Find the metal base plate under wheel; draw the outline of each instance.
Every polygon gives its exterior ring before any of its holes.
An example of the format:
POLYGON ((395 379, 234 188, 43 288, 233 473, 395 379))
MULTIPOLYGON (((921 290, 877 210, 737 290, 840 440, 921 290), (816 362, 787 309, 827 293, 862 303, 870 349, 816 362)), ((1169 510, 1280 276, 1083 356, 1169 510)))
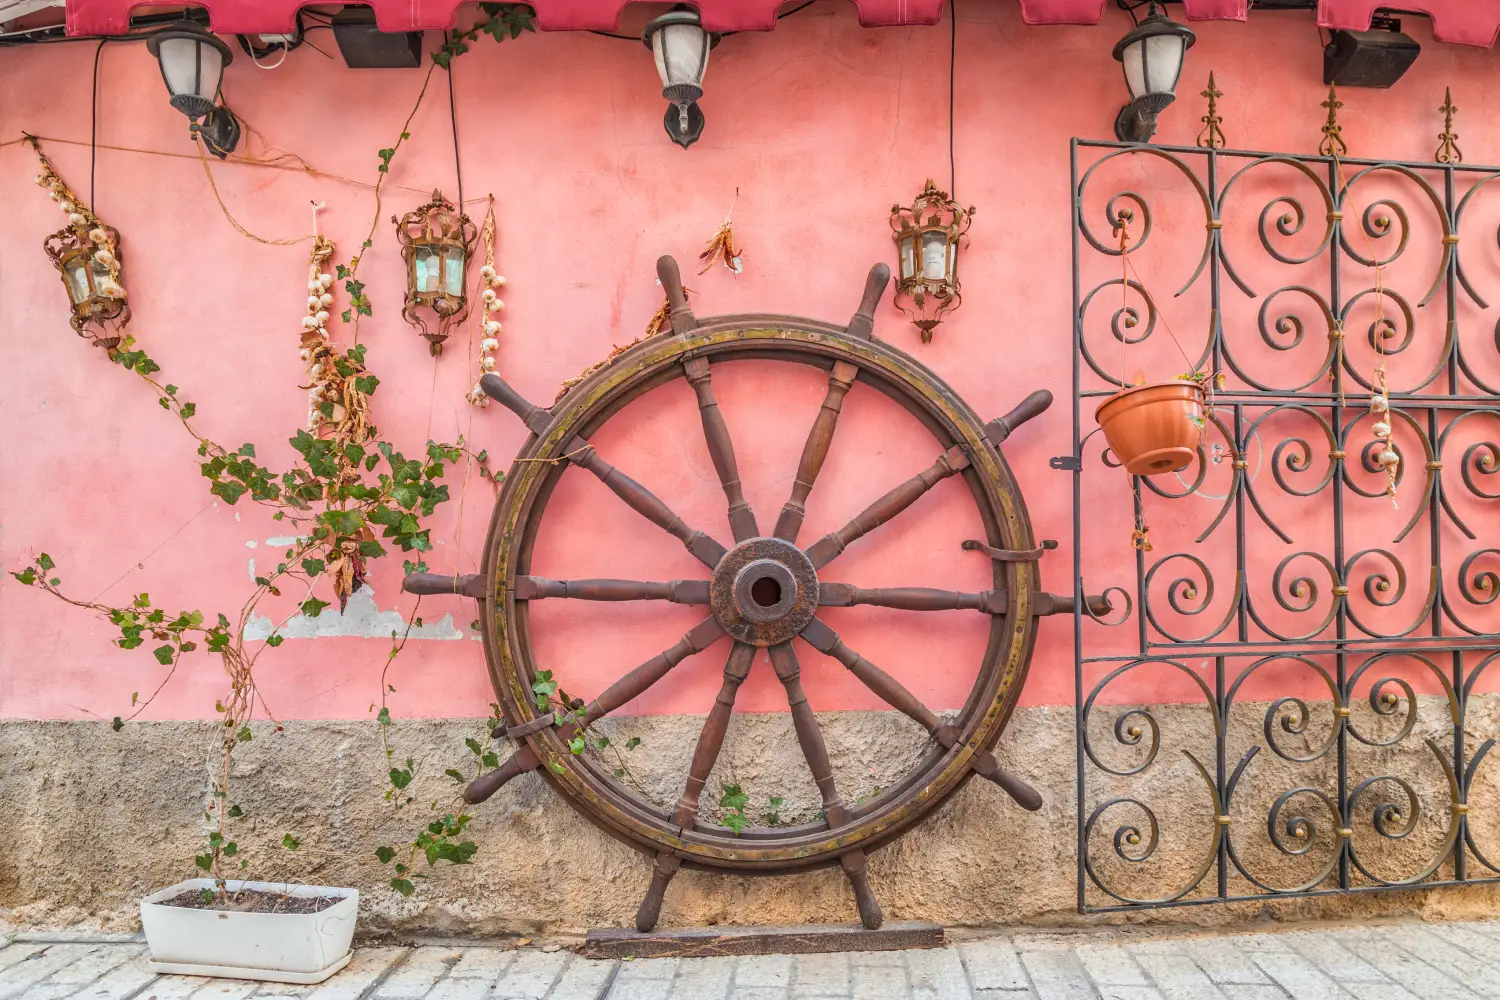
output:
POLYGON ((615 355, 547 410, 525 400, 494 373, 482 378, 483 391, 517 415, 532 433, 508 474, 490 526, 484 576, 412 575, 404 584, 408 592, 462 594, 483 604, 485 654, 509 735, 520 747, 501 767, 476 779, 464 792, 469 802, 482 802, 518 774, 538 769, 557 792, 594 824, 653 858, 651 881, 635 923, 642 932, 654 927, 670 880, 681 866, 727 872, 785 873, 838 864, 849 877, 864 926, 878 928, 883 918, 866 873, 866 854, 911 829, 975 773, 996 782, 1027 809, 1041 806, 1036 792, 1000 768, 991 752, 1015 706, 1029 664, 1038 614, 1073 611, 1074 599, 1040 593, 1037 560, 1040 554, 1020 492, 998 447, 1014 428, 1047 408, 1051 394, 1035 391, 1006 416, 984 424, 948 386, 915 359, 871 337, 874 311, 890 277, 884 264, 872 268, 859 309, 847 326, 778 315, 739 315, 697 320, 687 306, 676 262, 663 256, 657 269, 670 304, 671 329, 615 355), (536 674, 527 612, 532 601, 545 599, 666 601, 704 606, 704 619, 664 652, 625 673, 570 720, 539 713, 531 690, 536 674), (785 691, 800 750, 822 797, 822 819, 801 826, 732 830, 698 820, 699 799, 723 744, 736 696, 759 648, 766 648, 785 691), (569 739, 661 680, 681 661, 727 637, 730 641, 721 690, 703 726, 677 806, 663 809, 616 781, 608 770, 569 750, 569 739), (808 365, 830 372, 827 393, 801 453, 791 494, 772 529, 764 532, 743 496, 730 432, 713 394, 712 366, 724 361, 755 358, 808 365), (702 579, 685 581, 553 580, 531 575, 532 550, 549 497, 570 464, 586 471, 704 564, 702 579), (675 378, 686 378, 696 395, 708 448, 726 498, 732 545, 686 523, 649 489, 606 461, 588 441, 600 427, 631 400, 675 378), (957 475, 967 486, 988 538, 965 548, 990 557, 994 588, 975 594, 916 587, 867 589, 835 581, 828 566, 846 547, 916 502, 938 481, 957 475), (847 646, 816 614, 818 607, 856 604, 924 611, 967 609, 990 616, 989 640, 973 686, 956 718, 943 722, 895 677, 847 646), (844 527, 806 545, 798 543, 805 505, 832 444, 843 400, 855 381, 881 392, 911 412, 936 438, 934 465, 883 493, 844 527), (903 777, 871 799, 847 805, 836 788, 825 742, 802 687, 796 648, 801 641, 838 660, 883 701, 918 722, 932 736, 928 749, 903 777))

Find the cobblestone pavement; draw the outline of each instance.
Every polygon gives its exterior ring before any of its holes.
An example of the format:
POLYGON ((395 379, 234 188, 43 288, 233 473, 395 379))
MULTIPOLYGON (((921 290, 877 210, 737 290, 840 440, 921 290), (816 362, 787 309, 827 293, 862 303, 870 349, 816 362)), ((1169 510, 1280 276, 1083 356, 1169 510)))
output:
POLYGON ((962 941, 941 950, 592 962, 551 946, 514 949, 477 946, 362 947, 348 968, 321 985, 302 987, 150 974, 145 968, 144 946, 134 943, 12 943, 0 950, 0 999, 53 1000, 240 1000, 251 997, 299 997, 308 1000, 888 1000, 1349 1000, 1467 1000, 1500 996, 1500 925, 1500 921, 1467 923, 1383 923, 1360 926, 1311 924, 1264 931, 1214 934, 1131 930, 1023 931, 962 941))

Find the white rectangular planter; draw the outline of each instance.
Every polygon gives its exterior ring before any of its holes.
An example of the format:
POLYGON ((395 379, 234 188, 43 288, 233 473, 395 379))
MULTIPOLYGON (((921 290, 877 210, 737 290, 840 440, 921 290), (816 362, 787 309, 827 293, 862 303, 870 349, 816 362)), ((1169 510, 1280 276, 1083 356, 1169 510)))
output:
POLYGON ((141 919, 151 954, 150 969, 155 972, 307 984, 321 982, 348 964, 358 905, 358 893, 356 889, 228 880, 227 887, 230 894, 243 888, 303 897, 343 897, 337 904, 313 914, 239 912, 169 906, 161 902, 187 890, 214 889, 213 878, 191 879, 148 895, 141 902, 141 919))

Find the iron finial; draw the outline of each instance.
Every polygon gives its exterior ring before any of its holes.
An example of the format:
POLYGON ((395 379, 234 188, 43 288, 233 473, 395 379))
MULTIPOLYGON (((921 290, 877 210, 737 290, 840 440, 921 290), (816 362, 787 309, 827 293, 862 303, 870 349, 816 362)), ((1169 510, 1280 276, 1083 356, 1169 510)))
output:
POLYGON ((1326 156, 1338 156, 1347 155, 1348 148, 1341 136, 1341 127, 1337 119, 1337 110, 1343 106, 1343 102, 1339 101, 1336 94, 1336 86, 1331 84, 1328 99, 1320 105, 1328 110, 1328 118, 1321 130, 1324 137, 1319 146, 1320 154, 1326 156))
POLYGON ((1207 114, 1200 119, 1205 126, 1196 139, 1196 146, 1210 148, 1223 148, 1226 144, 1226 138, 1221 128, 1222 118, 1217 115, 1216 100, 1224 94, 1216 89, 1214 75, 1211 70, 1207 89, 1200 93, 1208 100, 1207 114))
POLYGON ((1462 163, 1463 157, 1456 141, 1458 137, 1453 131, 1453 124, 1457 109, 1451 99, 1451 87, 1445 87, 1445 102, 1438 110, 1444 114, 1444 130, 1439 137, 1440 144, 1435 155, 1436 162, 1450 164, 1462 163))

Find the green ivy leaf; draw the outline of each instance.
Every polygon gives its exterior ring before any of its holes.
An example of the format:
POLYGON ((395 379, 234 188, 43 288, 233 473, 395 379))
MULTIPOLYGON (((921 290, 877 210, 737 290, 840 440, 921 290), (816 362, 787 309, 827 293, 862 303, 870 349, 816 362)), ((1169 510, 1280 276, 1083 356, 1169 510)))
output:
POLYGON ((181 416, 185 419, 190 419, 196 414, 196 405, 191 402, 182 403, 179 411, 181 416))
POLYGON ((111 726, 112 730, 116 732, 120 731, 123 727, 123 723, 120 716, 117 716, 112 719, 111 726))
POLYGON ((444 770, 444 774, 452 778, 458 783, 463 784, 466 780, 463 774, 456 769, 452 768, 444 770))
POLYGON ((174 657, 174 648, 170 645, 162 645, 153 650, 153 654, 159 663, 163 665, 170 665, 174 657))
POLYGON ((230 806, 226 814, 231 818, 242 818, 245 814, 243 810, 239 805, 235 804, 230 806))
POLYGON ((285 640, 281 634, 273 634, 267 637, 266 641, 267 645, 273 648, 279 647, 285 640))
POLYGON ((196 867, 206 872, 212 870, 213 859, 211 854, 204 854, 200 855, 196 855, 194 859, 196 867))
POLYGON ((643 742, 641 738, 637 736, 632 736, 627 741, 625 747, 627 751, 633 750, 643 742))
POLYGON ((404 897, 410 897, 414 892, 415 888, 412 882, 408 880, 399 878, 393 878, 390 882, 391 887, 404 897))
POLYGON ((721 797, 719 803, 721 807, 737 811, 742 810, 749 801, 749 796, 744 792, 739 784, 726 784, 721 787, 721 797))
POLYGON ((300 847, 300 841, 289 833, 285 833, 282 839, 281 843, 284 848, 295 851, 300 847))
POLYGON ((323 601, 314 597, 310 597, 302 602, 300 606, 303 614, 311 618, 315 618, 319 617, 323 610, 329 606, 331 602, 323 601))
POLYGON ((395 857, 397 852, 392 848, 388 846, 380 846, 375 850, 375 854, 382 864, 387 864, 395 857))
POLYGON ((409 770, 393 768, 389 772, 388 776, 391 783, 397 790, 403 790, 410 784, 413 778, 413 773, 409 770))

